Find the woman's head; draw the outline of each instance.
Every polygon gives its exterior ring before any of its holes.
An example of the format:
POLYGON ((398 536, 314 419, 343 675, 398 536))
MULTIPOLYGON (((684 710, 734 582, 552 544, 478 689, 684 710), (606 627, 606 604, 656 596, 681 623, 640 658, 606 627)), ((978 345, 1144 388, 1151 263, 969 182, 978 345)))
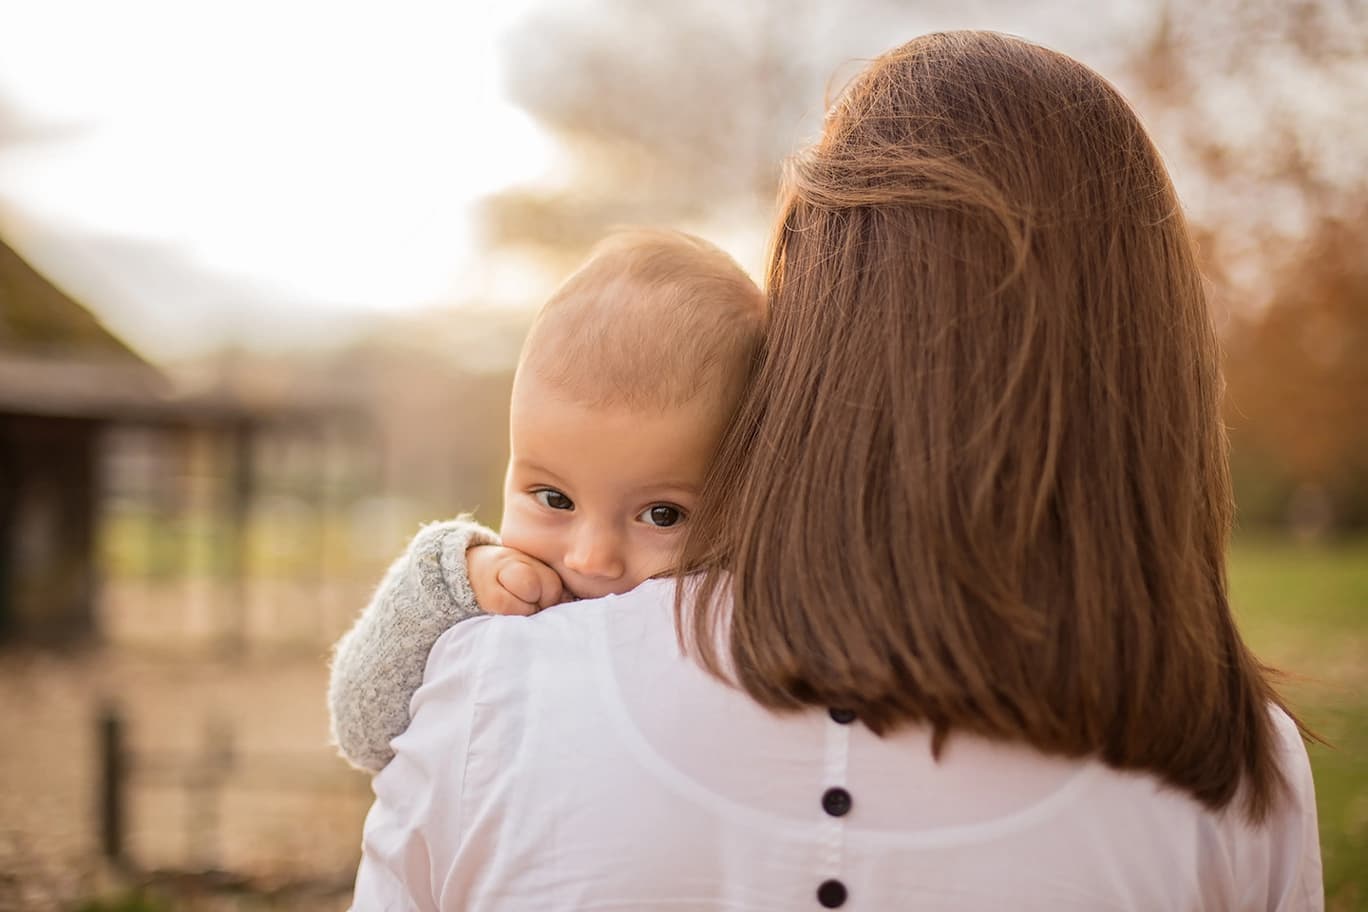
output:
MULTIPOLYGON (((734 597, 730 644, 740 682, 763 703, 849 705, 876 729, 909 721, 1015 739, 1066 754, 1098 753, 1115 765, 1153 770, 1213 805, 1226 804, 1246 772, 1254 783, 1250 808, 1260 813, 1271 790, 1266 685, 1234 629, 1226 600, 1223 557, 1231 516, 1217 348, 1190 237, 1161 159, 1125 100, 1096 73, 1065 56, 1001 34, 968 32, 924 36, 875 60, 831 109, 822 139, 788 168, 769 267, 770 326, 757 379, 716 465, 690 540, 689 559, 722 567, 705 578, 703 605, 724 586, 734 597)), ((705 660, 712 614, 705 607, 693 616, 705 660)))

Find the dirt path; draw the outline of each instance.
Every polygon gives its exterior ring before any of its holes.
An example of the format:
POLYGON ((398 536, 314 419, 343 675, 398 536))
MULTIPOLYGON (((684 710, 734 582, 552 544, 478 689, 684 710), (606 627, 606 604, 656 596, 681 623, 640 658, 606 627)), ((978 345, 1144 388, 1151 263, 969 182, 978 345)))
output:
POLYGON ((106 651, 70 656, 20 652, 0 653, 0 714, 4 727, 0 745, 0 908, 55 908, 90 893, 100 881, 96 718, 105 704, 119 707, 135 762, 128 792, 127 851, 135 863, 146 868, 200 869, 214 867, 271 882, 345 880, 355 870, 362 820, 370 799, 367 778, 347 768, 327 747, 324 656, 252 657, 235 662, 106 651), (193 772, 211 769, 204 761, 225 744, 229 747, 221 788, 196 788, 193 772))

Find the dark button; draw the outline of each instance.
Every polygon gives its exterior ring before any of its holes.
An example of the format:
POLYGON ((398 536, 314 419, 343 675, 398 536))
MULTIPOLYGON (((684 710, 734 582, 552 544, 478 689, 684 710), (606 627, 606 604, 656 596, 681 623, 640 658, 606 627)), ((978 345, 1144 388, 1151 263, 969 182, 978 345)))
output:
POLYGON ((827 790, 822 797, 822 806, 829 815, 838 817, 843 816, 850 811, 852 804, 852 797, 848 791, 840 787, 834 787, 827 790))
POLYGON ((839 908, 846 902, 848 895, 846 887, 838 880, 831 879, 824 882, 818 887, 817 896, 819 903, 825 908, 839 908))
POLYGON ((829 710, 830 717, 836 722, 843 725, 852 723, 856 718, 856 714, 854 710, 839 708, 833 708, 829 710))

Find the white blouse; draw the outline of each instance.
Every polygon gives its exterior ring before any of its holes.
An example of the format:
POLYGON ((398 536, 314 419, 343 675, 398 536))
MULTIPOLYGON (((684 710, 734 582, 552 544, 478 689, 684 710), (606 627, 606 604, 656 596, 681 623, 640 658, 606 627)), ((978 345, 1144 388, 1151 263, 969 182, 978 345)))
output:
POLYGON ((819 709, 777 716, 705 674, 676 646, 670 581, 650 581, 627 595, 558 606, 532 617, 483 617, 461 623, 443 635, 431 652, 408 730, 393 742, 396 758, 373 780, 376 800, 366 820, 354 910, 822 910, 1320 910, 1324 904, 1314 796, 1307 754, 1290 718, 1275 713, 1290 794, 1265 825, 1255 829, 1235 811, 1217 814, 1149 776, 1114 771, 1095 761, 1049 758, 1027 748, 952 734, 938 763, 930 755, 928 730, 913 727, 880 739, 855 721, 819 709))

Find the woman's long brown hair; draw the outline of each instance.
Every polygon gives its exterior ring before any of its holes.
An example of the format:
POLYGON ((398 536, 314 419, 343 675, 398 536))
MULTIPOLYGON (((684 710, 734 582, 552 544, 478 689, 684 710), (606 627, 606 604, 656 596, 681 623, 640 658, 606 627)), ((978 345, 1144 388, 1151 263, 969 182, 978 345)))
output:
POLYGON ((693 598, 678 605, 681 637, 706 665, 770 708, 846 706, 877 733, 917 721, 935 727, 937 747, 954 730, 1025 742, 1047 753, 1098 756, 1112 767, 1148 771, 1217 809, 1241 793, 1250 818, 1264 817, 1280 783, 1269 704, 1282 704, 1237 631, 1227 598, 1225 555, 1232 514, 1218 349, 1189 231, 1162 161, 1126 101, 1097 74, 1066 56, 993 32, 960 32, 920 38, 874 61, 830 112, 822 140, 788 169, 768 272, 771 322, 750 390, 716 461, 686 546, 685 567, 704 568, 693 598))

